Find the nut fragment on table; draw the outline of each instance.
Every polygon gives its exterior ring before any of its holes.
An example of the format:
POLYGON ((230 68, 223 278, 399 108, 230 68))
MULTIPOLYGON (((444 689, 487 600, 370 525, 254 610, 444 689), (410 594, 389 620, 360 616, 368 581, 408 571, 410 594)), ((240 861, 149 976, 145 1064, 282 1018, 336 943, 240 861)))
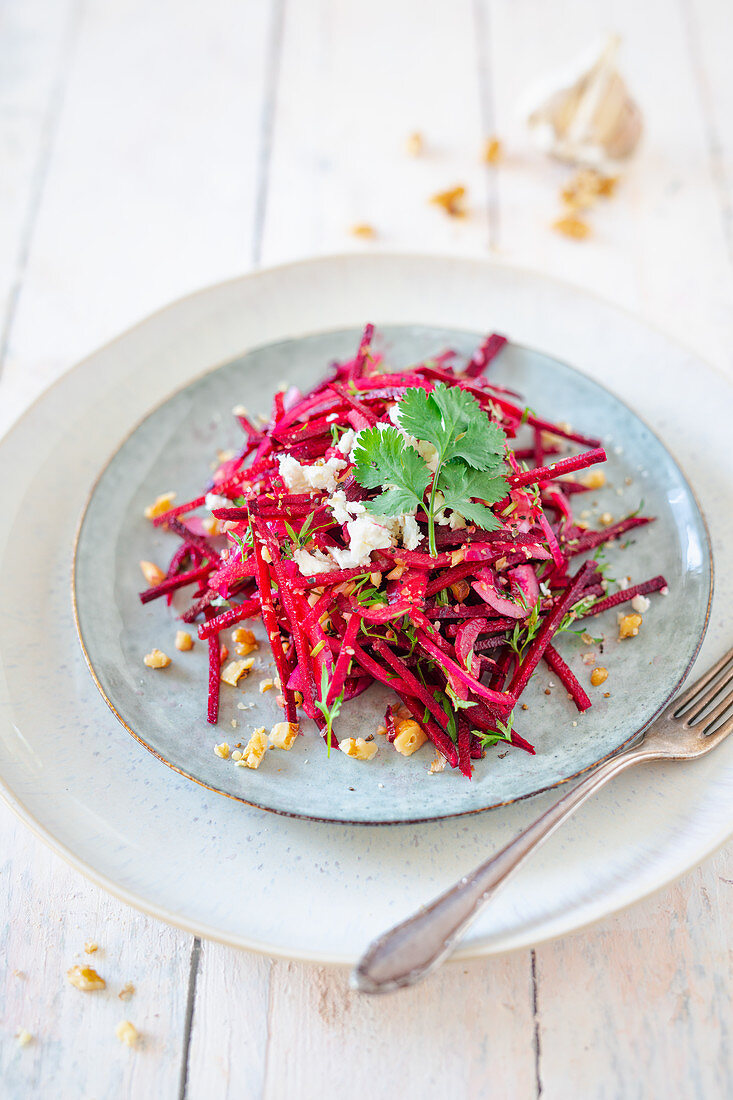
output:
POLYGON ((465 204, 466 188, 462 185, 456 185, 456 186, 437 193, 430 198, 431 203, 442 208, 448 216, 456 218, 462 218, 466 216, 467 212, 465 204))
POLYGON ((175 638, 175 648, 183 652, 192 650, 194 644, 194 640, 189 632, 182 630, 177 630, 175 638))
POLYGON ((375 239, 377 235, 374 227, 367 223, 357 223, 352 226, 350 230, 351 235, 366 240, 375 239))
POLYGON ((567 214, 555 220, 552 227, 563 235, 575 240, 582 240, 588 237, 591 231, 590 226, 584 221, 573 214, 567 214))
POLYGON ((416 157, 423 153, 424 144, 423 135, 419 132, 414 132, 408 136, 405 145, 406 152, 411 156, 416 157))
POLYGON ((67 971, 67 977, 69 982, 76 988, 82 991, 91 991, 100 990, 106 988, 106 982, 92 967, 75 965, 67 971))
POLYGON ((135 1045, 139 1038, 139 1033, 133 1024, 129 1021, 121 1021, 115 1029, 115 1033, 118 1039, 125 1045, 131 1047, 135 1045))
POLYGON ((86 941, 84 945, 84 949, 85 953, 90 954, 95 953, 98 949, 99 944, 95 941, 86 941))
POLYGON ((502 146, 500 140, 495 136, 487 139, 484 145, 482 158, 483 162, 489 165, 496 165, 501 161, 503 153, 502 146))

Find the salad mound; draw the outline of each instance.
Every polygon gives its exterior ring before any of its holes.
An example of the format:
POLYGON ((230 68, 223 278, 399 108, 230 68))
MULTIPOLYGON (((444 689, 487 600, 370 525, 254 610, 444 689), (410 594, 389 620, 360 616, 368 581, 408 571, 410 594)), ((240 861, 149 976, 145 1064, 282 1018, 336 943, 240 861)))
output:
MULTIPOLYGON (((333 365, 325 378, 306 395, 291 387, 275 395, 269 421, 258 427, 241 406, 234 410, 246 438, 241 450, 221 462, 203 494, 181 505, 162 498, 148 515, 181 539, 166 571, 140 595, 144 603, 196 584, 195 598, 182 616, 209 645, 208 721, 217 724, 221 681, 236 684, 248 661, 234 662, 222 671, 222 632, 252 618, 261 620, 271 645, 284 719, 270 734, 271 744, 290 749, 300 731, 299 712, 315 722, 327 746, 364 761, 378 751, 373 736, 338 741, 336 725, 341 708, 377 681, 395 691, 380 731, 405 756, 429 740, 437 751, 432 771, 448 765, 471 777, 473 761, 500 741, 534 753, 532 745, 515 728, 515 708, 541 661, 550 668, 581 713, 592 701, 553 643, 571 628, 585 635, 583 619, 666 588, 663 576, 608 595, 602 559, 603 544, 653 520, 636 514, 593 531, 572 513, 574 498, 604 484, 603 472, 576 473, 607 460, 600 441, 536 416, 514 392, 488 381, 486 372, 507 341, 500 335, 489 335, 466 363, 450 350, 400 372, 390 371, 372 345, 374 328, 368 324, 353 360, 333 365), (529 445, 514 446, 520 432, 529 437, 529 445), (575 444, 581 451, 558 457, 575 444)), ((246 766, 258 767, 268 743, 259 729, 259 741, 240 754, 246 766)), ((600 684, 608 671, 594 668, 591 684, 600 684)), ((631 637, 639 626, 621 624, 621 637, 631 637)))

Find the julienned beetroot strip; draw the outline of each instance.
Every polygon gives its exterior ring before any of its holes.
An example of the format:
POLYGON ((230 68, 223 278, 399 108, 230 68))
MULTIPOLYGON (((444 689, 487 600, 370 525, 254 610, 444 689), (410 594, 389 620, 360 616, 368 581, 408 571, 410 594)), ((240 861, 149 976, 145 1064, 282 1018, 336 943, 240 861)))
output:
POLYGON ((403 372, 386 372, 372 345, 373 327, 367 325, 354 358, 332 366, 327 377, 305 395, 291 387, 275 396, 267 428, 256 429, 240 409, 236 415, 247 439, 243 448, 219 466, 201 496, 171 508, 152 521, 181 539, 164 581, 140 594, 144 603, 195 584, 192 603, 180 616, 189 623, 202 618, 198 633, 209 649, 208 721, 218 721, 222 631, 248 619, 261 619, 272 650, 285 720, 297 728, 299 705, 330 743, 339 710, 376 680, 394 691, 404 710, 388 709, 386 744, 405 744, 397 734, 408 713, 451 767, 471 776, 471 762, 498 740, 534 753, 534 747, 514 729, 514 707, 543 659, 582 712, 592 701, 554 643, 571 622, 666 587, 661 575, 609 596, 598 565, 592 560, 570 570, 574 558, 649 522, 654 517, 632 516, 593 532, 572 518, 573 493, 589 488, 563 478, 607 458, 598 440, 543 419, 509 399, 518 396, 483 376, 507 340, 489 335, 461 370, 458 355, 448 350, 403 372), (493 443, 505 479, 491 501, 465 505, 467 515, 478 514, 472 526, 445 498, 434 529, 430 475, 423 499, 403 518, 388 520, 367 511, 370 500, 391 482, 370 490, 354 460, 359 432, 397 425, 404 397, 421 407, 431 400, 409 392, 420 388, 436 402, 444 385, 466 392, 455 399, 493 443), (531 446, 512 447, 524 423, 530 425, 531 446), (215 493, 207 523, 193 515, 215 493), (559 456, 573 442, 587 450, 559 456))

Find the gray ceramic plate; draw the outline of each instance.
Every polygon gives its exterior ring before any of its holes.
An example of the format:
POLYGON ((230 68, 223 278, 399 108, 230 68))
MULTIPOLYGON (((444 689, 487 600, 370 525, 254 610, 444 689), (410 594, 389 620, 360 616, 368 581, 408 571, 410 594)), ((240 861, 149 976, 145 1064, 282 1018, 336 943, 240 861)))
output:
MULTIPOLYGON (((549 697, 544 691, 554 679, 542 666, 524 698, 530 709, 519 712, 518 730, 536 746, 537 755, 493 750, 476 763, 472 782, 453 772, 429 775, 430 746, 407 759, 384 747, 368 765, 333 752, 329 761, 313 726, 289 753, 272 751, 257 771, 237 767, 213 754, 214 743, 246 741, 253 726, 271 726, 280 716, 272 692, 259 695, 258 680, 275 673, 263 644, 255 671, 239 690, 222 685, 219 728, 211 728, 205 719, 206 653, 200 642, 190 654, 175 652, 176 604, 169 611, 161 600, 141 607, 139 559, 166 561, 176 540, 143 520, 143 507, 162 491, 175 488, 181 501, 198 494, 217 450, 235 445, 241 436, 229 410, 237 403, 264 412, 281 380, 307 388, 331 360, 352 354, 360 333, 350 329, 264 346, 199 378, 152 412, 123 443, 97 480, 80 526, 73 574, 77 623, 88 663, 106 701, 130 732, 159 758, 179 772, 220 793, 272 811, 323 820, 360 823, 418 822, 488 809, 544 791, 593 766, 635 736, 665 704, 685 676, 699 648, 707 623, 712 584, 710 549, 705 525, 689 485, 666 449, 634 413, 602 387, 566 365, 523 347, 507 347, 492 368, 492 378, 521 392, 537 412, 603 438, 609 453, 606 487, 580 504, 621 517, 640 505, 658 520, 609 552, 611 575, 638 581, 662 572, 669 582, 669 596, 655 596, 638 638, 618 644, 614 611, 592 620, 592 632, 606 636, 602 662, 611 672, 605 687, 591 691, 595 705, 581 717, 556 684, 549 697), (162 673, 145 669, 141 657, 155 646, 174 655, 173 665, 162 673)), ((479 336, 454 330, 393 326, 380 330, 389 363, 399 368, 448 346, 469 353, 479 336)), ((366 735, 380 723, 386 695, 376 686, 342 711, 337 736, 366 735)), ((567 635, 558 646, 583 683, 589 678, 580 656, 589 649, 575 635, 567 635)))

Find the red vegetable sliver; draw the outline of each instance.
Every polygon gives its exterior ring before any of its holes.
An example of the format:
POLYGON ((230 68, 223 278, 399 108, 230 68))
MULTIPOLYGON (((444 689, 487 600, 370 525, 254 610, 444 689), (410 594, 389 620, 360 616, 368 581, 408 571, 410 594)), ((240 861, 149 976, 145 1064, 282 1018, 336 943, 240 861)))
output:
POLYGON ((563 474, 588 467, 596 463, 606 461, 608 456, 602 447, 597 447, 591 450, 583 452, 577 455, 568 457, 546 466, 511 475, 507 480, 513 488, 518 488, 545 480, 551 480, 563 474))
MULTIPOLYGON (((259 592, 263 623, 267 632, 281 684, 285 689, 289 680, 289 669, 286 661, 272 599, 271 582, 258 537, 253 537, 253 547, 256 564, 256 575, 259 592)), ((315 709, 309 683, 306 679, 304 689, 304 708, 309 717, 315 717, 315 709)), ((297 715, 292 694, 286 694, 286 721, 297 722, 297 715)))
POLYGON ((575 539, 568 541, 567 549, 569 554, 574 555, 593 549, 605 542, 610 541, 627 531, 654 521, 652 517, 631 517, 598 531, 587 532, 575 539))
POLYGON ((482 374, 490 363, 507 343, 507 338, 498 334, 491 334, 479 345, 466 366, 463 373, 467 378, 474 378, 482 374))
POLYGON ((469 779, 472 777, 472 770, 470 760, 470 741, 471 737, 469 725, 464 717, 459 716, 457 723, 458 763, 459 771, 469 779))
POLYGON ((507 689, 508 695, 516 702, 527 684, 532 673, 541 659, 546 648, 565 615, 580 597, 589 577, 597 567, 597 563, 593 560, 585 562, 562 597, 544 619, 534 639, 530 644, 524 657, 519 664, 507 689))
POLYGON ((357 616, 352 616, 346 627, 338 657, 336 661, 326 702, 329 706, 342 690, 342 686, 354 657, 353 644, 360 629, 360 622, 357 616))
POLYGON ((422 631, 418 631, 417 636, 420 647, 433 657, 441 668, 454 674, 475 694, 491 703, 503 708, 510 707, 514 700, 511 694, 494 691, 476 680, 459 665, 448 658, 442 650, 429 638, 422 631))
POLYGON ((560 680, 562 684, 571 695, 579 712, 587 710, 591 705, 591 701, 584 689, 580 684, 572 671, 557 651, 552 645, 548 645, 543 654, 543 659, 560 680))
POLYGON ((203 640, 248 618, 252 618, 260 612, 260 602, 258 598, 244 601, 240 604, 230 608, 216 617, 209 618, 198 628, 198 635, 203 640))
POLYGON ((646 581, 615 593, 598 602, 580 617, 584 618, 596 615, 631 600, 635 595, 645 595, 665 588, 667 583, 663 575, 659 575, 646 581))
POLYGON ((155 527, 167 525, 170 519, 194 510, 205 504, 205 496, 201 496, 192 500, 176 506, 156 517, 152 521, 155 527))
POLYGON ((195 568, 166 579, 158 584, 147 589, 139 594, 141 602, 145 604, 174 590, 204 578, 213 570, 215 564, 208 562, 195 568))
POLYGON ((214 634, 208 640, 208 657, 209 661, 208 684, 207 722, 213 725, 217 724, 218 718, 221 662, 221 653, 218 635, 214 634))

